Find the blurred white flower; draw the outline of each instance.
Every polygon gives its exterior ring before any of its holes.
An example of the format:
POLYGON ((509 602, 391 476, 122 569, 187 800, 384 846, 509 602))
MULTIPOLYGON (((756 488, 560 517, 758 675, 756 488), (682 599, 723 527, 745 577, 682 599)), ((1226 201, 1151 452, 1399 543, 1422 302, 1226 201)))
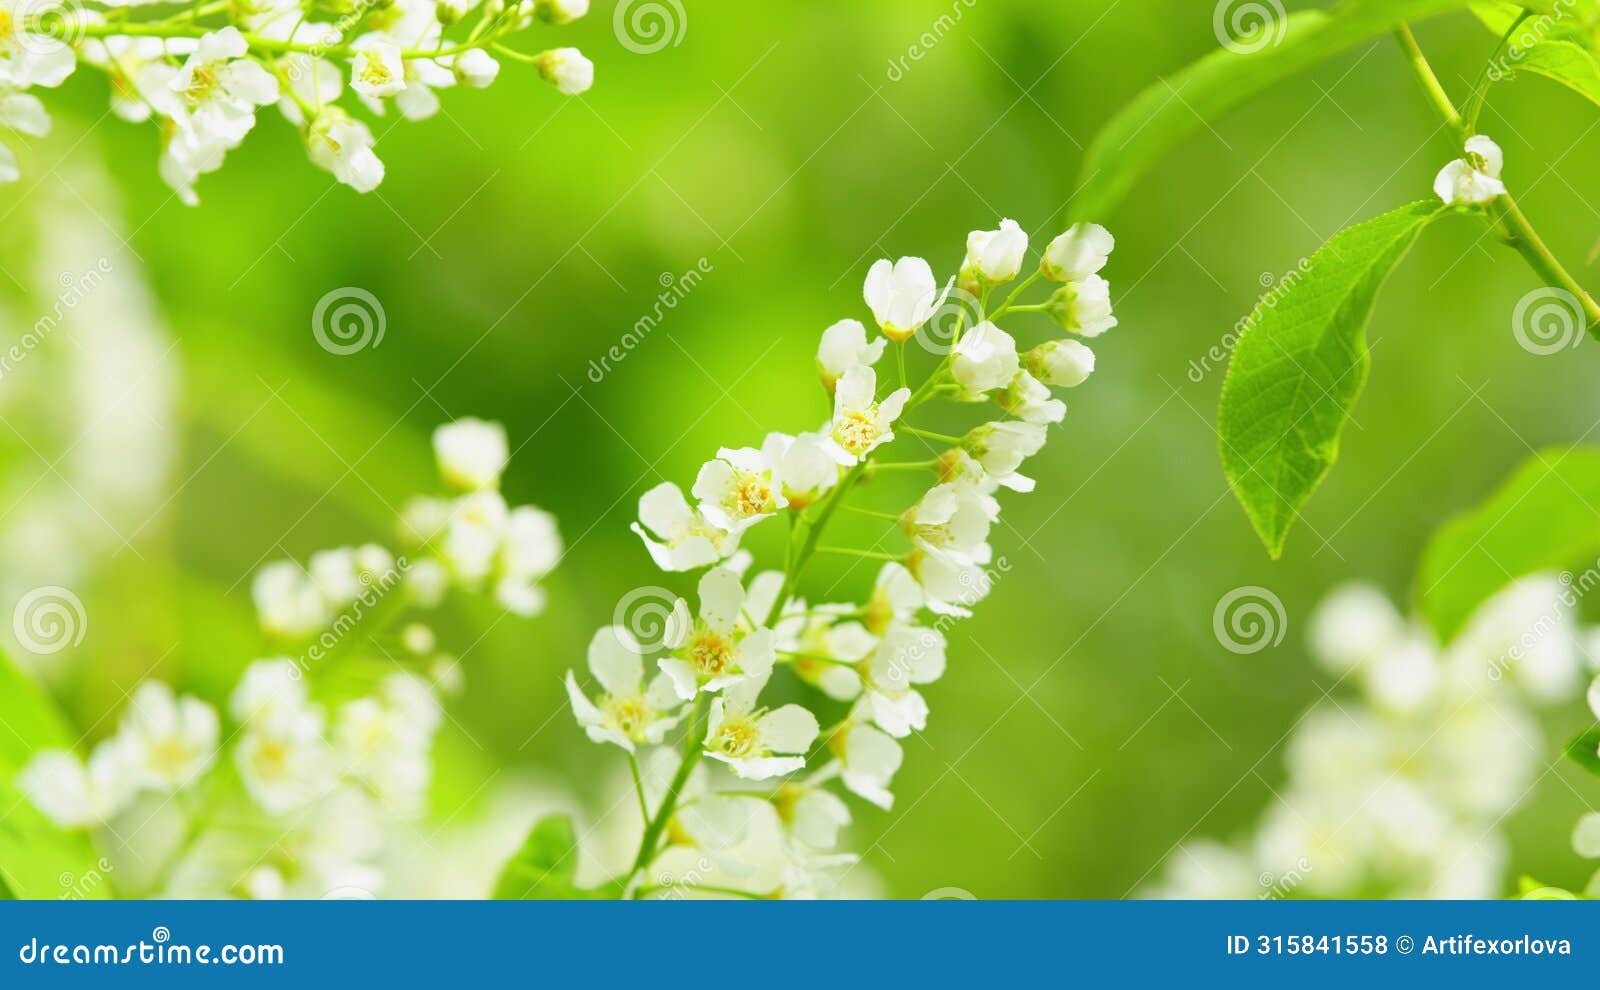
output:
POLYGON ((433 446, 441 473, 447 482, 465 492, 497 486, 509 458, 508 443, 504 427, 500 424, 473 418, 463 418, 437 427, 433 435, 433 446))

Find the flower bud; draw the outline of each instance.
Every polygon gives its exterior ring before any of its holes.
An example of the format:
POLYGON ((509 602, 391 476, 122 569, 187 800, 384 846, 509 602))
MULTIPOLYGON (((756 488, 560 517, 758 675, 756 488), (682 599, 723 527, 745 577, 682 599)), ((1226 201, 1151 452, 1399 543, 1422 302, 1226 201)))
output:
POLYGON ((457 82, 469 88, 485 88, 494 82, 500 69, 500 64, 483 50, 475 48, 462 53, 455 58, 452 68, 457 82))
POLYGON ((991 231, 972 231, 967 238, 967 252, 963 273, 970 273, 975 280, 991 286, 1011 281, 1019 274, 1028 248, 1028 236, 1014 220, 1003 219, 999 229, 991 231))
POLYGON ((1072 388, 1084 382, 1095 369, 1095 355, 1088 347, 1075 340, 1058 340, 1041 344, 1028 353, 1026 360, 1026 368, 1038 381, 1051 386, 1072 388))
POLYGON ((568 95, 577 95, 587 91, 592 86, 594 74, 594 64, 577 49, 569 47, 545 51, 536 57, 535 64, 541 76, 557 88, 559 92, 568 95))
POLYGON ((1118 322, 1112 313, 1109 283, 1097 275, 1090 275, 1082 279, 1065 284, 1053 294, 1047 305, 1047 312, 1061 327, 1069 332, 1088 337, 1095 337, 1116 326, 1118 322))
POLYGON ((582 17, 588 12, 589 0, 534 0, 534 13, 539 19, 552 24, 565 24, 582 17))
POLYGON ((1115 246, 1114 238, 1105 228, 1097 224, 1078 223, 1052 241, 1047 248, 1041 264, 1041 272, 1051 280, 1065 282, 1081 280, 1097 273, 1105 266, 1115 246))

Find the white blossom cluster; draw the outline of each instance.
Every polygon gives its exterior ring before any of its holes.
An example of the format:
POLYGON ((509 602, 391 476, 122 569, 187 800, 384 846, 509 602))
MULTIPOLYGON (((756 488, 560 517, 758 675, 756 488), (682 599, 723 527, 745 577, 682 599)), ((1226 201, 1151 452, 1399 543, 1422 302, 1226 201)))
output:
MULTIPOLYGON (((160 174, 184 203, 196 204, 195 184, 201 176, 216 171, 253 128, 258 110, 274 106, 300 133, 311 162, 360 192, 371 192, 385 177, 369 121, 394 111, 407 120, 427 119, 440 109, 439 90, 457 86, 483 89, 497 80, 501 57, 528 64, 561 93, 580 94, 593 84, 593 64, 569 46, 529 54, 510 47, 505 40, 539 22, 562 25, 588 12, 588 0, 358 0, 333 20, 336 9, 302 0, 253 0, 224 4, 191 1, 180 8, 131 0, 0 0, 0 129, 33 136, 48 133, 51 118, 35 91, 59 86, 82 64, 107 74, 112 111, 127 122, 155 122, 161 134, 160 174)), ((0 181, 17 181, 20 171, 15 155, 0 141, 0 181)))
MULTIPOLYGON (((438 650, 433 629, 409 614, 436 606, 452 585, 479 591, 492 579, 495 596, 511 611, 531 615, 543 595, 536 582, 552 569, 562 549, 552 518, 531 506, 508 510, 496 487, 508 456, 500 425, 465 418, 437 429, 434 444, 442 476, 465 493, 437 503, 445 517, 439 533, 415 542, 416 562, 372 544, 316 553, 307 569, 286 560, 259 568, 252 589, 262 630, 280 647, 301 651, 255 661, 246 668, 228 699, 225 719, 211 704, 151 680, 137 688, 115 732, 95 745, 86 760, 62 749, 37 753, 18 777, 18 787, 42 813, 64 827, 89 829, 114 854, 162 866, 144 879, 145 893, 179 896, 320 897, 345 890, 369 897, 383 890, 382 855, 387 831, 422 814, 432 777, 432 743, 442 718, 441 694, 460 689, 458 660, 438 650), (376 644, 375 656, 357 656, 365 639, 376 644), (347 655, 365 665, 340 664, 347 655)), ((119 878, 140 875, 130 866, 119 878)))
POLYGON ((1182 844, 1169 857, 1165 879, 1149 894, 1177 898, 1335 898, 1486 899, 1504 895, 1509 847, 1499 826, 1528 795, 1547 759, 1533 708, 1572 699, 1579 692, 1586 658, 1600 657, 1600 629, 1581 630, 1569 613, 1565 587, 1555 578, 1534 577, 1514 584, 1482 607, 1460 636, 1442 649, 1424 624, 1403 619, 1380 590, 1355 584, 1330 593, 1313 619, 1312 648, 1320 662, 1356 692, 1332 694, 1297 721, 1286 747, 1287 778, 1250 836, 1234 845, 1204 840, 1182 844))
POLYGON ((703 569, 695 598, 665 604, 653 636, 621 624, 599 629, 588 648, 592 694, 569 672, 567 686, 576 720, 592 740, 627 750, 635 772, 644 828, 632 873, 622 879, 634 897, 694 893, 805 896, 827 888, 832 870, 856 859, 834 851, 851 814, 835 787, 887 810, 904 739, 926 727, 929 709, 921 689, 939 679, 946 667, 946 627, 989 593, 997 566, 989 535, 1000 510, 998 490, 1030 491, 1035 483, 1019 472, 1067 410, 1051 389, 1080 385, 1094 368, 1094 353, 1075 337, 1094 337, 1115 325, 1102 271, 1115 244, 1098 225, 1080 224, 1051 241, 1038 268, 1003 298, 996 290, 1021 276, 1030 239, 1016 223, 1005 219, 996 230, 972 232, 960 274, 941 287, 928 262, 915 256, 873 264, 863 292, 877 332, 850 318, 824 330, 817 354, 818 372, 832 400, 832 417, 810 432, 768 434, 757 447, 725 447, 701 467, 688 494, 668 481, 642 495, 635 529, 658 567, 670 573, 703 569), (882 562, 871 591, 862 602, 810 602, 799 593, 803 571, 818 552, 882 562), (842 508, 879 516, 904 549, 894 553, 821 545, 823 531, 842 508), (929 479, 919 498, 892 511, 846 505, 886 472, 929 479), (782 569, 755 570, 740 540, 752 527, 785 516, 790 531, 782 569), (1002 325, 1027 313, 1047 314, 1069 333, 1024 349, 1002 325), (910 424, 938 402, 981 420, 960 436, 936 433, 910 424), (907 341, 936 340, 937 369, 913 389, 905 373, 907 341), (1059 283, 1047 302, 1023 305, 1017 298, 1040 278, 1059 283), (784 693, 807 701, 776 704, 766 690, 781 668, 784 693), (876 367, 891 346, 900 370, 898 386, 876 367), (825 728, 817 713, 832 708, 847 712, 825 728), (890 460, 901 450, 917 451, 918 460, 890 460), (679 733, 680 750, 664 748, 679 733))

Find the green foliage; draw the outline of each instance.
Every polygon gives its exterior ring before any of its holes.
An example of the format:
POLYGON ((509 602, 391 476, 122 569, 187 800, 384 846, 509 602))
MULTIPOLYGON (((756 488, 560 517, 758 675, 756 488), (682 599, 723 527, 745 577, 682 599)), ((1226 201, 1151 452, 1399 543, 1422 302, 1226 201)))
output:
POLYGON ((1600 554, 1600 448, 1547 449, 1530 457, 1497 492, 1480 506, 1451 520, 1431 538, 1418 572, 1418 598, 1423 612, 1442 641, 1453 639, 1480 604, 1517 578, 1534 573, 1567 567, 1600 554))
MULTIPOLYGON (((86 833, 61 829, 44 817, 16 788, 16 778, 33 754, 43 749, 72 747, 73 734, 53 703, 4 656, 0 655, 0 752, 0 808, 8 809, 0 816, 0 893, 23 899, 57 898, 65 889, 61 878, 72 877, 70 886, 97 869, 97 859, 86 833)), ((109 894, 108 884, 84 885, 85 895, 103 897, 109 894)))
POLYGON ((1072 210, 1078 219, 1103 220, 1145 174, 1200 128, 1206 127, 1257 94, 1361 42, 1392 30, 1402 23, 1469 7, 1469 0, 1348 0, 1327 13, 1312 11, 1295 14, 1271 30, 1283 32, 1281 38, 1242 45, 1240 51, 1218 50, 1144 90, 1104 126, 1086 153, 1072 210))
POLYGON ((578 861, 578 842, 570 816, 557 814, 548 816, 536 822, 521 848, 505 865, 492 895, 493 899, 556 900, 614 899, 620 896, 620 884, 612 884, 594 890, 578 887, 574 879, 578 861))
POLYGON ((1280 556, 1289 527, 1337 457, 1340 432, 1366 380, 1369 357, 1364 334, 1379 289, 1426 225, 1445 211, 1437 202, 1419 202, 1342 231, 1314 254, 1303 276, 1272 298, 1263 300, 1248 318, 1233 355, 1222 393, 1219 423, 1222 459, 1228 480, 1271 556, 1280 556))
POLYGON ((1590 52, 1570 41, 1547 41, 1536 44, 1524 52, 1512 65, 1515 71, 1527 71, 1558 82, 1595 103, 1600 104, 1600 64, 1590 52))
POLYGON ((1565 744, 1564 751, 1567 757, 1592 775, 1600 776, 1600 725, 1576 734, 1565 744))

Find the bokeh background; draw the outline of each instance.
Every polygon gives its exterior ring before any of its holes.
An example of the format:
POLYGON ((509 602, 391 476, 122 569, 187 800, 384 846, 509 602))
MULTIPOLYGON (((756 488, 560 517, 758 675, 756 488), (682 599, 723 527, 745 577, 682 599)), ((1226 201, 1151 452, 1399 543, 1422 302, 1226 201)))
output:
MULTIPOLYGON (((489 91, 451 91, 438 118, 377 128, 389 178, 363 197, 309 166, 293 130, 270 112, 187 209, 157 179, 155 132, 104 116, 104 82, 83 72, 64 89, 55 138, 23 148, 24 182, 0 192, 6 270, 28 269, 39 229, 89 208, 118 239, 117 263, 142 268, 165 340, 99 369, 106 384, 171 380, 171 408, 141 412, 171 443, 109 450, 114 477, 165 457, 156 493, 132 519, 115 518, 98 490, 58 498, 96 549, 75 578, 92 621, 54 686, 80 725, 94 725, 142 677, 158 673, 216 702, 265 646, 254 626, 247 576, 265 559, 391 536, 395 508, 435 484, 427 437, 438 422, 467 414, 504 421, 516 448, 504 490, 558 514, 569 548, 542 618, 520 621, 465 601, 449 609, 441 638, 465 652, 466 687, 440 740, 434 816, 469 821, 499 785, 524 773, 583 798, 618 764, 572 725, 559 680, 624 593, 644 583, 691 591, 691 578, 658 575, 629 527, 639 493, 665 479, 686 485, 715 448, 814 426, 827 408, 811 367, 818 333, 835 319, 863 316, 860 283, 872 259, 916 253, 952 273, 968 230, 1013 216, 1041 243, 1061 227, 1083 151, 1100 125, 1144 86, 1216 47, 1212 5, 1191 0, 733 3, 691 2, 681 43, 641 55, 619 44, 608 0, 559 36, 594 58, 598 83, 585 97, 564 100, 514 64, 489 91), (318 346, 309 316, 323 294, 347 285, 372 292, 388 318, 382 345, 342 357, 318 346), (711 273, 598 383, 589 368, 654 306, 665 282, 702 262, 711 273), (110 179, 86 178, 74 162, 106 162, 110 179)), ((953 630, 950 671, 930 692, 931 726, 909 744, 893 813, 859 807, 850 840, 894 897, 956 886, 981 897, 1123 897, 1154 881, 1179 841, 1245 832, 1272 800, 1287 730, 1334 680, 1311 663, 1305 643, 1311 609, 1326 590, 1349 578, 1371 578, 1403 602, 1424 540, 1443 519, 1483 498, 1532 448, 1589 437, 1598 424, 1590 344, 1542 358, 1516 345, 1508 314, 1535 282, 1522 263, 1464 218, 1438 223, 1386 289, 1373 325, 1374 369, 1334 470, 1280 562, 1269 562, 1224 486, 1212 425, 1222 371, 1189 374, 1270 283, 1346 224, 1427 195, 1435 170, 1456 154, 1388 39, 1360 46, 1198 133, 1105 222, 1119 239, 1109 272, 1122 326, 1096 343, 1100 367, 1034 470, 1039 492, 1011 499, 995 543, 1014 568, 974 620, 953 630), (1242 584, 1269 587, 1284 603, 1289 632, 1279 646, 1243 657, 1222 648, 1211 627, 1218 598, 1242 584)), ((1600 116, 1568 92, 1534 79, 1496 89, 1482 127, 1506 148, 1507 180, 1560 256, 1599 284, 1586 259, 1600 230, 1600 116)), ((1517 870, 1582 886, 1566 835, 1594 785, 1557 765, 1508 821, 1517 870)), ((74 434, 49 389, 12 397, 1 437, 9 497, 63 480, 74 434)), ((1494 42, 1468 15, 1418 28, 1446 83, 1462 93, 1494 42)), ((8 540, 42 577, 62 559, 13 512, 8 540)), ((815 574, 817 583, 859 593, 872 576, 867 567, 815 574)), ((1552 741, 1589 721, 1577 702, 1548 716, 1552 741)))

